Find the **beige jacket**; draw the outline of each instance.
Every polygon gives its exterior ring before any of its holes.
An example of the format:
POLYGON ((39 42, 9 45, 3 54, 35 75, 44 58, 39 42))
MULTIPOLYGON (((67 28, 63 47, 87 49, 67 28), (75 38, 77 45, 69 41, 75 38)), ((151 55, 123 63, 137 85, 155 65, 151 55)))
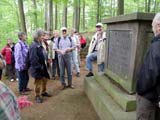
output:
POLYGON ((49 46, 48 53, 48 59, 55 59, 55 50, 53 50, 53 47, 55 43, 50 40, 48 41, 47 41, 49 46))
POLYGON ((93 35, 92 39, 89 46, 88 53, 89 54, 91 54, 93 51, 98 40, 98 44, 97 48, 98 46, 97 50, 98 54, 97 52, 98 56, 97 57, 97 64, 100 64, 105 61, 105 44, 106 36, 106 32, 103 32, 102 37, 101 39, 97 40, 97 33, 94 34, 96 35, 93 35))

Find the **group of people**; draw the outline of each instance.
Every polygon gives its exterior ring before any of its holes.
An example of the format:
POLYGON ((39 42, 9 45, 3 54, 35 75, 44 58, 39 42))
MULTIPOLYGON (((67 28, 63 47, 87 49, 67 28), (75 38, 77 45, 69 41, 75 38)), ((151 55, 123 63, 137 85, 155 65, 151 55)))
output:
MULTIPOLYGON (((80 58, 79 54, 80 50, 86 46, 86 42, 85 38, 81 35, 77 33, 76 29, 71 30, 71 34, 69 35, 66 27, 61 27, 61 37, 56 29, 53 34, 40 29, 36 30, 33 34, 33 41, 29 47, 26 43, 27 34, 23 32, 18 32, 18 42, 14 45, 11 39, 8 39, 7 45, 1 50, 0 61, 3 57, 6 63, 7 72, 9 76, 9 80, 14 81, 17 77, 18 85, 18 90, 20 95, 27 95, 30 90, 32 89, 28 88, 29 77, 29 73, 34 78, 34 82, 35 102, 38 103, 43 103, 43 97, 52 97, 47 91, 47 82, 49 78, 55 79, 57 74, 61 80, 62 90, 69 88, 74 89, 72 82, 72 77, 73 69, 75 69, 77 78, 80 76, 80 58), (67 73, 67 82, 66 84, 65 77, 65 73, 67 73)), ((97 60, 98 66, 98 72, 103 73, 104 71, 104 59, 106 34, 102 29, 102 23, 96 23, 96 32, 91 41, 88 54, 86 58, 86 67, 89 72, 86 76, 87 77, 93 76, 92 62, 97 60)), ((1 101, 1 104, 6 105, 9 107, 0 108, 1 111, 7 109, 4 114, 0 114, 1 118, 8 118, 12 117, 14 119, 20 119, 19 109, 17 105, 15 96, 9 88, 0 81, 0 89, 4 89, 3 93, 0 93, 0 96, 5 94, 9 95, 3 99, 7 99, 11 101, 1 101), (13 104, 14 102, 14 106, 8 106, 13 104), (12 112, 9 111, 12 109, 12 112)), ((0 66, 1 73, 2 73, 1 64, 0 66)))
MULTIPOLYGON (((35 86, 34 91, 35 89, 35 99, 37 103, 42 103, 43 101, 42 97, 40 96, 45 96, 50 97, 51 95, 46 92, 46 90, 47 80, 51 78, 51 79, 55 80, 57 76, 58 77, 59 77, 62 85, 62 89, 69 88, 74 88, 72 84, 72 74, 75 68, 77 78, 78 77, 80 77, 80 57, 79 55, 80 49, 85 47, 86 43, 86 42, 85 38, 81 35, 74 29, 71 30, 71 34, 69 35, 68 35, 66 27, 62 27, 61 30, 61 37, 58 30, 55 30, 54 33, 50 32, 47 32, 40 29, 35 31, 33 34, 33 41, 31 45, 29 47, 26 43, 27 34, 23 32, 19 32, 18 35, 18 41, 15 45, 12 40, 13 39, 8 39, 7 41, 7 45, 2 49, 0 57, 4 59, 5 60, 6 68, 6 73, 8 73, 9 79, 11 81, 17 80, 18 82, 18 90, 20 95, 26 95, 32 89, 28 88, 29 76, 29 72, 31 75, 35 80, 34 84, 35 86), (66 85, 65 78, 65 68, 68 78, 68 82, 66 85)), ((1 74, 0 76, 2 76, 2 67, 0 70, 1 74)))
MULTIPOLYGON (((33 42, 29 47, 26 43, 26 33, 22 32, 18 32, 18 42, 14 45, 11 39, 7 39, 7 45, 3 48, 1 52, 0 59, 4 58, 6 62, 6 70, 8 73, 10 81, 14 81, 14 79, 18 78, 19 89, 19 93, 22 95, 26 94, 26 92, 32 90, 28 88, 29 77, 28 72, 29 69, 31 75, 34 79, 35 91, 35 100, 38 104, 43 102, 42 96, 50 97, 51 96, 46 90, 47 81, 51 75, 54 80, 56 77, 56 72, 58 76, 59 76, 63 90, 67 88, 75 89, 72 83, 72 73, 74 68, 76 72, 76 76, 79 77, 80 75, 80 60, 79 53, 80 49, 85 47, 86 41, 81 34, 78 35, 75 29, 72 30, 70 35, 67 34, 67 28, 62 26, 61 31, 61 37, 58 31, 54 31, 54 34, 44 31, 40 29, 35 31, 33 34, 33 42), (66 72, 68 81, 66 84, 65 77, 66 72), (51 69, 50 74, 48 73, 50 67, 51 69)), ((152 25, 154 37, 148 50, 143 63, 138 74, 137 79, 136 91, 137 93, 137 120, 160 120, 160 109, 159 111, 160 103, 160 87, 159 83, 160 75, 160 13, 157 13, 153 20, 152 25)), ((94 76, 92 62, 97 60, 98 70, 98 74, 103 74, 105 66, 105 42, 107 39, 106 34, 103 30, 102 23, 96 23, 96 33, 94 34, 90 43, 88 53, 86 57, 86 67, 88 71, 87 77, 94 76)), ((5 91, 0 91, 0 95, 9 95, 12 103, 16 103, 15 98, 11 91, 0 81, 0 89, 3 89, 5 91)), ((9 107, 14 107, 13 111, 18 111, 17 103, 9 107)), ((12 118, 19 119, 19 114, 12 114, 12 118)), ((2 65, 0 60, 0 77, 2 73, 2 65)), ((3 105, 10 105, 4 98, 3 105)), ((6 114, 0 114, 0 116, 4 118, 6 114)), ((4 108, 0 107, 1 111, 8 108, 4 108)))

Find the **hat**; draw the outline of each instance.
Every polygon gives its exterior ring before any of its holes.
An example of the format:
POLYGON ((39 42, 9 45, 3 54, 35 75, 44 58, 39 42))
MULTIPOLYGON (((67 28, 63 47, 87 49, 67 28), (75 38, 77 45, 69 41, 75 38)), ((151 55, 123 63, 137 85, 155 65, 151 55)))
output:
POLYGON ((68 29, 66 27, 62 27, 61 30, 61 31, 66 30, 68 29))
POLYGON ((102 28, 103 24, 102 23, 98 23, 97 22, 96 27, 99 26, 101 26, 102 28))

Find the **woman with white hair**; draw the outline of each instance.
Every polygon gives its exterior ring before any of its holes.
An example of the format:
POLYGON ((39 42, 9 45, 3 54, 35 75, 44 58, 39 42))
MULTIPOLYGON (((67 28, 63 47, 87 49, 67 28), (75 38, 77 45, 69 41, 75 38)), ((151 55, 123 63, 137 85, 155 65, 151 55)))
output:
POLYGON ((154 18, 152 24, 152 28, 154 33, 154 37, 151 42, 151 44, 148 50, 142 65, 140 69, 139 73, 137 77, 137 84, 136 88, 137 94, 137 120, 160 120, 160 109, 159 111, 160 103, 160 13, 157 13, 154 18))
POLYGON ((42 30, 38 30, 34 32, 33 37, 34 40, 29 49, 29 55, 30 67, 30 71, 31 75, 35 80, 34 84, 35 86, 35 101, 38 103, 42 103, 43 101, 42 96, 45 97, 49 97, 52 95, 50 95, 46 92, 47 80, 49 79, 49 75, 47 71, 47 68, 45 63, 45 59, 44 52, 45 50, 42 45, 42 41, 43 41, 45 36, 45 32, 42 30))

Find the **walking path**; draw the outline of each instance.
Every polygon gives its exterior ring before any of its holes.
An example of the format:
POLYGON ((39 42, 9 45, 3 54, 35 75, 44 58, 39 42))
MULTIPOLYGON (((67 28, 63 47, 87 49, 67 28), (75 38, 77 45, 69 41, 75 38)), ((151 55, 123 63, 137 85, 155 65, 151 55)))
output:
MULTIPOLYGON (((87 72, 84 68, 84 62, 82 63, 81 72, 81 76, 78 78, 73 75, 73 83, 75 87, 75 89, 70 89, 60 90, 60 88, 61 86, 59 81, 57 80, 49 80, 47 86, 48 92, 53 96, 49 98, 44 98, 44 102, 42 104, 38 104, 34 102, 34 94, 33 90, 28 96, 29 100, 33 102, 33 104, 31 107, 25 108, 21 111, 22 119, 23 120, 99 120, 99 119, 94 109, 84 92, 83 85, 84 77, 87 72)), ((4 82, 14 91, 17 96, 18 96, 17 88, 17 82, 13 82, 13 83, 6 80, 4 82)), ((34 80, 30 78, 29 87, 33 89, 34 80)))

